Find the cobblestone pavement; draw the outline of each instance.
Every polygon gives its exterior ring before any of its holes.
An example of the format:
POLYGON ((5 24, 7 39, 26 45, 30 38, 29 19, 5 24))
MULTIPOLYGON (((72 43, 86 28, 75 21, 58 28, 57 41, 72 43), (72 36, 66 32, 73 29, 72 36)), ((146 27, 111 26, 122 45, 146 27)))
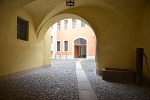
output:
MULTIPOLYGON (((41 69, 19 77, 13 78, 3 81, 0 82, 0 100, 79 100, 79 95, 78 91, 77 78, 75 70, 76 70, 75 62, 79 60, 80 59, 77 59, 73 60, 56 60, 52 61, 52 67, 46 68, 41 69)), ((144 87, 139 87, 133 84, 125 84, 109 82, 102 80, 101 76, 97 75, 96 74, 95 69, 96 71, 96 65, 94 61, 92 60, 85 60, 81 62, 81 64, 85 72, 87 77, 91 84, 99 100, 150 100, 150 88, 144 87)))
POLYGON ((96 69, 96 65, 94 61, 92 60, 85 60, 81 62, 82 67, 85 72, 86 75, 92 86, 92 87, 94 90, 96 94, 99 99, 100 100, 150 100, 150 88, 144 87, 139 87, 133 84, 125 84, 109 82, 102 80, 102 77, 98 75, 97 76, 95 71, 96 69))
POLYGON ((71 60, 67 61, 63 60, 55 60, 57 61, 52 61, 52 67, 46 68, 41 69, 30 73, 19 77, 13 78, 3 81, 0 82, 0 100, 79 100, 78 87, 77 83, 77 79, 76 72, 75 73, 76 68, 75 63, 77 60, 71 60))

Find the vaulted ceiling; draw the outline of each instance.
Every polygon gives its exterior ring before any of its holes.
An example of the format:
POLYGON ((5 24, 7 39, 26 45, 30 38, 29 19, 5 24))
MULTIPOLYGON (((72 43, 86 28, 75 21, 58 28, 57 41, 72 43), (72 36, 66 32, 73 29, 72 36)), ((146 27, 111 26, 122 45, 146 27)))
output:
MULTIPOLYGON (((137 16, 138 15, 132 13, 135 12, 136 14, 136 10, 138 13, 142 13, 143 5, 145 5, 146 1, 145 3, 146 0, 136 0, 136 2, 133 1, 135 0, 128 0, 130 1, 124 0, 118 0, 120 1, 112 0, 75 0, 75 6, 73 7, 69 7, 65 5, 66 0, 36 0, 25 6, 22 8, 29 12, 32 16, 35 23, 35 27, 37 31, 48 19, 49 19, 55 15, 59 13, 68 9, 71 9, 81 7, 97 7, 103 9, 107 9, 111 11, 113 11, 119 14, 126 19, 131 19, 129 18, 132 14, 133 17, 137 16), (138 11, 141 10, 141 12, 138 11), (133 16, 134 14, 135 16, 133 16), (135 8, 137 9, 134 9, 135 8)), ((87 12, 88 14, 88 11, 84 11, 87 12)))

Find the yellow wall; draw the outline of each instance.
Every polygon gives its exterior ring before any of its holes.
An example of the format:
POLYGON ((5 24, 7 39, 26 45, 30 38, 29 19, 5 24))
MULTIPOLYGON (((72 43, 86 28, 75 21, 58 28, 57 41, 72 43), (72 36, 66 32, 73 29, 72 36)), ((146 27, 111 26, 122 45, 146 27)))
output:
POLYGON ((44 52, 45 50, 44 54, 44 58, 45 56, 44 61, 44 65, 48 65, 51 64, 51 51, 50 53, 51 49, 51 36, 50 32, 51 34, 50 28, 46 33, 44 40, 44 52))
MULTIPOLYGON (((143 15, 141 19, 140 29, 139 42, 139 47, 145 48, 144 49, 144 51, 147 56, 148 60, 149 70, 150 68, 150 0, 147 4, 143 13, 143 15)), ((143 62, 144 64, 144 75, 150 78, 150 72, 149 74, 146 66, 145 60, 145 58, 143 62)))
MULTIPOLYGON (((16 14, 15 14, 9 23, 6 23, 9 25, 4 27, 8 27, 7 30, 0 30, 0 33, 6 33, 1 37, 0 38, 1 39, 0 46, 0 56, 1 54, 0 61, 0 76, 6 75, 12 73, 14 73, 20 71, 25 70, 36 67, 43 66, 44 64, 44 49, 47 55, 50 52, 49 50, 49 52, 45 49, 49 49, 51 47, 47 48, 48 47, 44 48, 44 40, 39 42, 38 41, 35 31, 34 27, 34 23, 32 17, 29 13, 22 9, 16 14), (29 41, 25 41, 17 39, 17 16, 18 16, 28 21, 29 21, 29 41)), ((49 36, 49 34, 47 34, 45 40, 47 46, 47 38, 48 40, 47 36, 49 36)), ((45 64, 49 64, 51 63, 46 60, 45 63, 45 64)), ((46 58, 47 60, 48 58, 49 57, 45 56, 46 58)))

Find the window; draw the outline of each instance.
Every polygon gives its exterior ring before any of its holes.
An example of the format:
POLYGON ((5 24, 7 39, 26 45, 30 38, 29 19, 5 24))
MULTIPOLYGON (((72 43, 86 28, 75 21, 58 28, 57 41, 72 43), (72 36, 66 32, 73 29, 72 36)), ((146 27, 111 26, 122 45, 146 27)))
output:
POLYGON ((58 23, 57 21, 57 29, 60 30, 61 29, 60 25, 61 26, 60 20, 58 23))
POLYGON ((68 41, 64 41, 64 51, 68 51, 68 41))
POLYGON ((60 41, 57 41, 57 51, 60 51, 60 41))
POLYGON ((51 36, 51 44, 53 44, 53 36, 51 36))
POLYGON ((75 28, 76 24, 76 19, 72 19, 72 28, 75 28))
POLYGON ((68 20, 64 20, 64 29, 67 29, 68 24, 68 20))
POLYGON ((53 29, 53 25, 52 24, 51 29, 53 29))
POLYGON ((81 21, 81 27, 85 27, 86 24, 85 23, 81 21))
POLYGON ((17 17, 17 39, 19 39, 23 40, 28 41, 28 27, 29 25, 28 24, 29 22, 19 17, 17 17))
POLYGON ((75 40, 74 43, 75 44, 86 44, 86 40, 82 38, 79 38, 75 40))

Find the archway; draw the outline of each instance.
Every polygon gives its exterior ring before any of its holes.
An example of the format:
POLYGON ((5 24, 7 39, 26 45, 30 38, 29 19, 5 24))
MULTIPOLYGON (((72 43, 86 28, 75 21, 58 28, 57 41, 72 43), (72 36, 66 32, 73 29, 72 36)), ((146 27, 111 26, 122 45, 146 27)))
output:
MULTIPOLYGON (((45 35, 45 34, 50 27, 51 26, 57 22, 61 20, 69 18, 76 19, 80 20, 89 26, 95 35, 95 33, 93 29, 89 23, 83 18, 79 16, 78 15, 65 13, 66 14, 60 14, 53 17, 46 22, 42 27, 38 34, 38 40, 41 41, 42 41, 45 35)), ((72 56, 71 58, 74 59, 74 45, 73 45, 72 50, 73 50, 72 53, 73 51, 72 56)), ((87 57, 85 58, 95 59, 95 57, 87 56, 87 53, 86 55, 87 57)), ((95 54, 96 56, 96 44, 97 44, 95 40, 95 52, 94 50, 95 54)), ((86 53, 88 52, 88 48, 87 46, 86 53)), ((80 37, 81 36, 77 37, 76 39, 80 37)), ((96 39, 96 34, 95 37, 96 39)), ((82 38, 84 38, 83 36, 82 38)), ((71 43, 73 44, 75 43, 71 43)), ((65 56, 64 58, 66 58, 65 56)))
POLYGON ((95 34, 91 28, 86 23, 85 26, 82 26, 80 25, 84 23, 81 20, 77 19, 76 20, 76 24, 77 24, 75 28, 73 26, 73 20, 75 19, 67 18, 62 20, 61 20, 54 24, 51 28, 51 42, 53 42, 52 45, 51 51, 53 52, 52 54, 54 59, 72 59, 81 57, 89 59, 95 59, 95 34), (78 53, 81 55, 78 55, 78 57, 74 57, 75 52, 74 48, 75 48, 74 44, 76 44, 76 49, 78 46, 78 53), (81 44, 74 43, 76 40, 81 39, 79 38, 83 39, 81 44), (67 19, 67 22, 68 20, 67 29, 64 28, 64 23, 67 19), (92 41, 89 44, 90 46, 87 45, 89 40, 90 41, 92 41), (66 46, 64 45, 67 45, 67 50, 65 50, 66 46), (65 44, 66 43, 68 44, 65 44), (82 51, 79 51, 80 50, 82 51))
POLYGON ((68 13, 63 13, 65 14, 59 14, 53 17, 48 20, 47 21, 41 28, 38 33, 38 36, 37 36, 39 40, 43 40, 46 33, 50 26, 51 26, 57 22, 64 19, 69 18, 78 19, 87 24, 93 31, 95 35, 96 36, 95 32, 93 28, 88 21, 87 21, 83 18, 77 15, 68 13))

